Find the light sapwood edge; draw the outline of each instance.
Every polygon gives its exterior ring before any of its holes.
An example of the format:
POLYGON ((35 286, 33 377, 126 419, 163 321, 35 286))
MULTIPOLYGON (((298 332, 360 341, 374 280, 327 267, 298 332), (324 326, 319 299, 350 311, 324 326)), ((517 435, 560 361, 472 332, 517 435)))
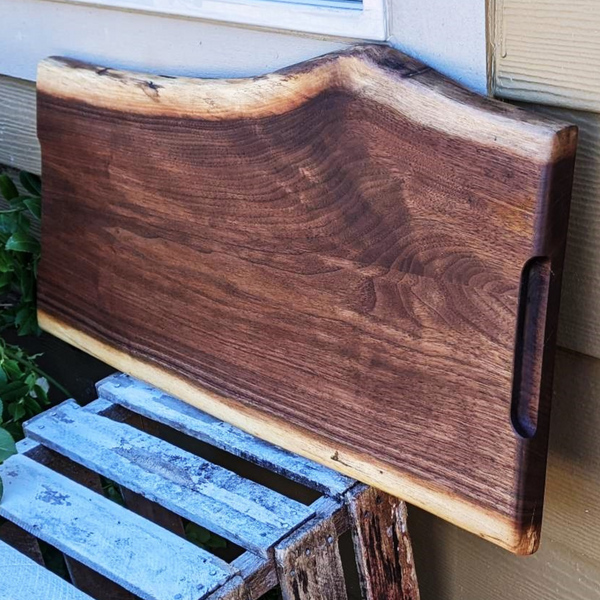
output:
MULTIPOLYGON (((149 116, 200 118, 207 120, 246 119, 261 118, 288 112, 306 103, 323 91, 338 88, 356 94, 397 111, 415 123, 467 140, 475 140, 478 144, 496 148, 500 146, 514 154, 544 164, 572 155, 575 150, 575 141, 562 133, 570 125, 557 120, 543 118, 507 106, 504 112, 489 110, 485 105, 487 101, 437 74, 434 84, 426 79, 430 68, 425 67, 414 76, 401 77, 391 69, 383 68, 367 51, 375 46, 356 46, 347 51, 328 55, 301 63, 284 71, 253 78, 228 79, 164 78, 159 75, 108 68, 57 57, 46 58, 38 65, 37 90, 54 97, 79 102, 105 109, 149 116)), ((403 57, 398 51, 387 48, 390 53, 403 57)))
POLYGON ((74 328, 42 310, 38 309, 38 323, 43 330, 88 353, 119 370, 144 381, 196 407, 249 433, 384 491, 473 533, 515 554, 528 555, 536 551, 539 544, 539 531, 534 525, 522 531, 517 529, 511 521, 463 499, 439 489, 434 489, 431 482, 421 482, 415 477, 398 472, 392 473, 390 466, 374 459, 365 462, 359 455, 331 443, 306 431, 291 427, 285 421, 235 402, 192 383, 160 367, 134 357, 74 328))

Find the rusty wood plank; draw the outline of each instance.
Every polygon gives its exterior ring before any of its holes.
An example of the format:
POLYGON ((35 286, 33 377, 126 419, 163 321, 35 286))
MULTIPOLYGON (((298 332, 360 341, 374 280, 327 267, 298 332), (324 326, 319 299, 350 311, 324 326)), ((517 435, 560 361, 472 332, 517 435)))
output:
POLYGON ((278 583, 277 573, 274 558, 265 559, 249 552, 245 552, 231 563, 232 568, 239 572, 240 576, 244 579, 249 596, 252 600, 261 598, 267 592, 274 588, 278 583))
POLYGON ((36 563, 43 566, 44 561, 37 538, 12 522, 8 521, 0 525, 0 539, 32 560, 36 563))
POLYGON ((347 594, 342 564, 338 546, 338 534, 333 515, 343 510, 342 506, 329 498, 329 506, 314 518, 297 530, 275 547, 275 556, 281 589, 284 600, 347 600, 347 594))
POLYGON ((252 600, 252 596, 250 595, 243 578, 239 576, 235 576, 221 587, 210 595, 206 600, 252 600))
POLYGON ((420 596, 413 557, 411 542, 407 527, 407 508, 404 502, 388 494, 363 485, 357 485, 347 496, 355 553, 363 596, 367 600, 419 600, 420 596))

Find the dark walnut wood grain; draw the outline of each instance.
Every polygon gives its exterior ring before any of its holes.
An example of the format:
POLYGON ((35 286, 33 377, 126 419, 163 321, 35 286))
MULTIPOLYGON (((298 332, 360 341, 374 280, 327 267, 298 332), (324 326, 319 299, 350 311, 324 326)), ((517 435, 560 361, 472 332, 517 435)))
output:
POLYGON ((517 553, 530 553, 537 547, 541 520, 556 319, 577 129, 472 94, 422 64, 385 46, 360 46, 265 76, 243 80, 192 80, 124 72, 58 58, 41 62, 38 83, 39 135, 42 147, 44 184, 43 253, 38 282, 41 327, 124 370, 272 442, 326 464, 442 516, 517 553))

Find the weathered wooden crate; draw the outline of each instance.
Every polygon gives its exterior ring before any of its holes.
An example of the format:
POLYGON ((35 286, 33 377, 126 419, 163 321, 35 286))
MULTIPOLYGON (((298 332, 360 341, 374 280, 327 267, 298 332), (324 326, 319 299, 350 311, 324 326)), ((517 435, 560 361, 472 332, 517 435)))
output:
POLYGON ((71 399, 26 423, 26 439, 19 444, 19 453, 0 466, 5 488, 0 514, 9 521, 0 527, 0 560, 0 600, 132 599, 139 598, 150 600, 255 599, 279 585, 284 599, 347 599, 347 586, 338 544, 340 536, 351 528, 362 594, 365 599, 417 599, 418 592, 406 522, 406 508, 404 503, 324 467, 265 442, 121 373, 99 382, 97 400, 82 408, 71 399), (238 458, 268 470, 272 477, 308 488, 310 500, 303 503, 246 476, 217 464, 212 455, 238 458), (239 546, 240 554, 229 562, 185 539, 184 523, 189 520, 239 546), (38 539, 62 551, 73 586, 43 568, 38 539), (210 460, 168 441, 165 431, 208 449, 210 460), (105 498, 100 478, 107 478, 119 485, 126 507, 105 498))

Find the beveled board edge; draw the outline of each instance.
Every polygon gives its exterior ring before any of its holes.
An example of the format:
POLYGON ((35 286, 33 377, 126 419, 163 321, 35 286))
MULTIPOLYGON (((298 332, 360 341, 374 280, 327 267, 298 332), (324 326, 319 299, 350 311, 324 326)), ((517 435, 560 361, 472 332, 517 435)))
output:
POLYGON ((371 457, 367 462, 357 454, 345 448, 338 447, 330 441, 298 427, 293 427, 283 419, 261 412, 205 389, 158 366, 129 355, 118 349, 72 327, 41 309, 38 309, 38 321, 42 329, 112 366, 190 404, 251 434, 387 492, 421 508, 516 554, 527 555, 535 552, 539 544, 539 527, 533 524, 520 529, 512 521, 442 489, 435 489, 431 483, 392 469, 389 465, 371 457))
POLYGON ((471 92, 417 60, 386 45, 359 44, 266 75, 234 79, 211 79, 176 77, 115 69, 60 56, 46 58, 38 64, 37 92, 56 98, 84 103, 94 107, 125 113, 152 116, 197 118, 207 120, 225 120, 241 118, 261 118, 284 113, 304 104, 325 90, 335 88, 369 99, 403 115, 413 122, 455 137, 471 141, 476 130, 478 144, 502 148, 529 161, 544 164, 557 161, 574 152, 574 142, 566 131, 570 124, 536 114, 471 92))

